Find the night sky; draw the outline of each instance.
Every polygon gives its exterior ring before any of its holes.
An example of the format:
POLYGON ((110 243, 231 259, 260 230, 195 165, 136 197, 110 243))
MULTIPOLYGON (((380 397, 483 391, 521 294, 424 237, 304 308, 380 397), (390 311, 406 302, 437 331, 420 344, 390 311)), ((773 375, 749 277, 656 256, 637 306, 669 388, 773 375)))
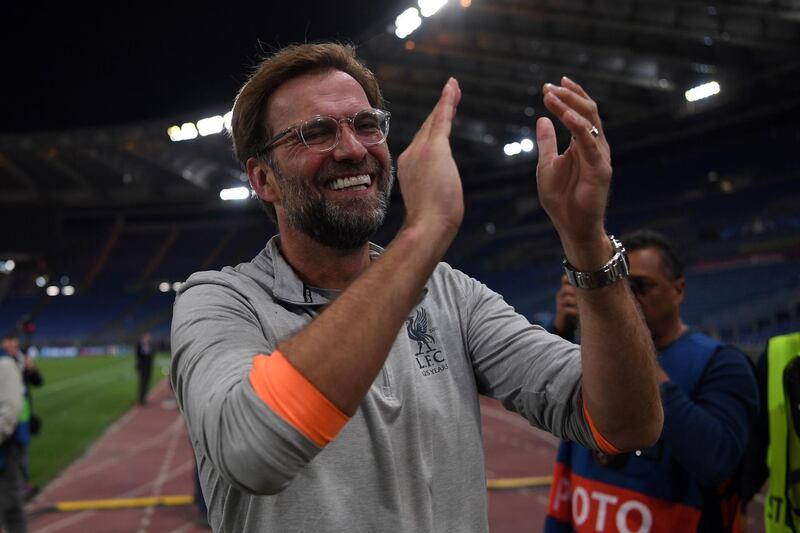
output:
POLYGON ((368 36, 366 29, 382 22, 388 23, 411 2, 394 0, 357 0, 322 2, 265 1, 258 3, 226 1, 226 7, 198 5, 173 6, 171 1, 163 0, 156 7, 135 3, 89 8, 54 7, 25 2, 26 6, 4 6, 3 27, 0 37, 2 65, 0 133, 58 130, 110 125, 170 117, 216 107, 227 110, 250 69, 262 52, 293 42, 334 39, 359 43, 368 36))

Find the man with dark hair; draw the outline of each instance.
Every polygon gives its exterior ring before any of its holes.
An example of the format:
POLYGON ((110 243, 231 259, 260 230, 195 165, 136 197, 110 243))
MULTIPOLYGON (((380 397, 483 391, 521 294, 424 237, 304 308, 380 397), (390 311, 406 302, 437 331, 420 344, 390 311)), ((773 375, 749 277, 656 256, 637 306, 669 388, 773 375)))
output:
POLYGON ((394 177, 386 140, 390 118, 373 75, 356 57, 353 48, 336 44, 305 44, 285 48, 263 62, 240 91, 233 108, 232 129, 235 150, 257 197, 272 210, 280 232, 252 262, 191 276, 178 292, 172 322, 172 383, 189 428, 214 529, 230 531, 487 531, 488 522, 478 394, 493 396, 537 426, 605 452, 633 449, 655 443, 662 424, 652 344, 624 279, 626 264, 618 242, 607 237, 603 223, 611 175, 610 154, 595 104, 579 85, 564 77, 559 85, 545 85, 544 103, 573 133, 570 150, 559 156, 552 121, 541 118, 536 126, 540 153, 537 175, 540 199, 559 233, 575 283, 586 329, 583 350, 530 324, 484 285, 440 262, 464 217, 461 181, 448 141, 461 91, 455 79, 448 79, 434 109, 398 161, 397 176, 406 210, 405 223, 385 251, 368 240, 383 222, 394 177))
MULTIPOLYGON (((664 412, 664 429, 656 446, 618 455, 597 453, 573 442, 563 442, 559 450, 545 531, 649 531, 654 523, 663 531, 732 531, 735 527, 737 502, 735 480, 758 404, 758 395, 751 364, 743 353, 689 328, 681 319, 680 310, 686 287, 683 262, 674 245, 662 234, 646 229, 622 236, 630 261, 630 286, 640 305, 658 353, 658 375, 664 412)), ((567 328, 559 330, 557 326, 576 322, 577 313, 568 308, 575 296, 569 287, 563 287, 556 299, 558 309, 553 329, 560 335, 571 339, 575 332, 567 328)))
POLYGON ((149 388, 152 372, 153 362, 155 351, 151 335, 146 332, 141 337, 136 346, 135 353, 135 357, 138 380, 138 404, 144 406, 147 402, 147 395, 149 388))

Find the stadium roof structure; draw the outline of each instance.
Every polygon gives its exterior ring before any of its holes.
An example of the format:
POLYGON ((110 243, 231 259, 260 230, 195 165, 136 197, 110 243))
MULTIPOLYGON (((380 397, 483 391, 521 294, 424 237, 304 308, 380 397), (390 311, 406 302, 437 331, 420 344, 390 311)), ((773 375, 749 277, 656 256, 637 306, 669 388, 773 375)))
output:
MULTIPOLYGON (((454 151, 464 179, 466 195, 490 194, 500 186, 530 189, 537 148, 529 143, 515 155, 506 155, 505 145, 533 138, 535 118, 548 115, 541 102, 541 86, 566 75, 582 84, 598 103, 615 158, 633 156, 679 141, 697 144, 712 134, 735 134, 798 116, 800 105, 800 0, 720 0, 712 2, 653 0, 451 0, 406 37, 397 38, 395 18, 412 3, 392 2, 352 39, 378 77, 393 116, 390 144, 395 157, 403 150, 431 108, 448 76, 457 77, 464 92, 452 136, 454 151), (722 88, 718 95, 695 102, 687 102, 684 91, 713 80, 722 88)), ((234 91, 226 99, 199 105, 195 110, 108 125, 0 133, 0 212, 0 221, 46 213, 109 210, 221 210, 220 189, 247 184, 241 168, 232 156, 229 138, 223 133, 173 143, 166 128, 228 112, 234 91)), ((241 81, 247 70, 234 64, 224 77, 241 81)), ((337 8, 352 20, 359 17, 358 8, 344 4, 337 8)), ((562 148, 569 137, 560 127, 562 148)))

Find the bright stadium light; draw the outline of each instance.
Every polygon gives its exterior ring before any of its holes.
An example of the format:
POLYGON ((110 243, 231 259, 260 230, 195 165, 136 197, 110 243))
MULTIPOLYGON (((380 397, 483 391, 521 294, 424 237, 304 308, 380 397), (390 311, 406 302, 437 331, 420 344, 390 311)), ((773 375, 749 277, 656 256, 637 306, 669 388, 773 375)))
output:
POLYGON ((525 152, 530 152, 534 149, 534 144, 532 140, 527 138, 521 140, 520 143, 521 150, 525 152))
POLYGON ((422 16, 427 18, 433 15, 441 9, 445 4, 446 6, 448 0, 418 0, 419 9, 422 16))
POLYGON ((197 128, 198 132, 201 136, 205 136, 219 133, 223 131, 225 119, 220 115, 215 116, 202 119, 197 122, 197 128))
POLYGON ((685 97, 688 102, 694 102, 711 96, 719 93, 721 89, 719 83, 715 81, 711 81, 688 90, 685 93, 685 97))
POLYGON ((193 123, 189 122, 185 123, 181 126, 181 135, 184 140, 188 140, 196 138, 198 134, 196 126, 193 123))
POLYGON ((170 284, 167 282, 161 282, 158 287, 160 292, 164 293, 169 292, 170 288, 170 284))
POLYGON ((173 291, 177 292, 181 288, 182 284, 182 282, 174 282, 171 287, 173 291))
POLYGON ((511 156, 519 154, 522 150, 521 144, 518 142, 515 142, 504 145, 504 152, 507 156, 511 156))
POLYGON ((61 288, 61 293, 65 296, 69 296, 74 295, 75 291, 75 290, 74 286, 70 285, 66 285, 61 288))
POLYGON ((188 122, 180 126, 171 126, 167 131, 170 138, 173 142, 177 142, 196 138, 198 135, 198 130, 194 123, 188 122))
POLYGON ((178 125, 174 125, 167 129, 168 135, 173 142, 177 142, 183 140, 181 136, 181 129, 178 125))
POLYGON ((232 128, 231 126, 232 118, 232 111, 229 111, 223 115, 224 127, 226 130, 230 132, 232 128))
POLYGON ((250 190, 246 187, 235 187, 233 188, 222 189, 219 194, 220 198, 225 201, 240 200, 244 200, 248 198, 250 194, 250 190))
POLYGON ((46 276, 38 276, 35 280, 35 282, 36 286, 42 288, 46 285, 48 280, 46 276))
POLYGON ((409 35, 421 25, 422 21, 420 17, 419 12, 416 8, 410 7, 397 16, 395 23, 396 27, 395 34, 398 38, 404 38, 409 35))
POLYGON ((46 294, 49 296, 55 296, 59 295, 60 291, 60 287, 53 285, 51 285, 46 288, 46 294))

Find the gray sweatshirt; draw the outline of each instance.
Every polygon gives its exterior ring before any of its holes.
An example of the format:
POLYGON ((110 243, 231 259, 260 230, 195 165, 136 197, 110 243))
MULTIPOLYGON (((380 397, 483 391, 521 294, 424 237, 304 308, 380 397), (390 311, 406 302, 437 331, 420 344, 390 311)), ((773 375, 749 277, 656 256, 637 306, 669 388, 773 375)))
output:
POLYGON ((504 406, 559 437, 597 448, 580 406, 581 363, 578 347, 531 324, 485 285, 442 263, 435 269, 418 303, 397 336, 382 369, 356 413, 331 443, 322 449, 272 411, 254 392, 248 378, 254 355, 271 353, 279 342, 306 326, 339 293, 305 286, 279 252, 278 236, 250 263, 191 275, 176 298, 172 326, 172 382, 192 439, 214 531, 327 532, 479 532, 488 531, 486 486, 478 394, 500 399, 504 406))
POLYGON ((13 358, 9 356, 0 356, 0 443, 4 441, 13 434, 19 419, 20 412, 22 407, 23 393, 22 379, 18 368, 13 358))

